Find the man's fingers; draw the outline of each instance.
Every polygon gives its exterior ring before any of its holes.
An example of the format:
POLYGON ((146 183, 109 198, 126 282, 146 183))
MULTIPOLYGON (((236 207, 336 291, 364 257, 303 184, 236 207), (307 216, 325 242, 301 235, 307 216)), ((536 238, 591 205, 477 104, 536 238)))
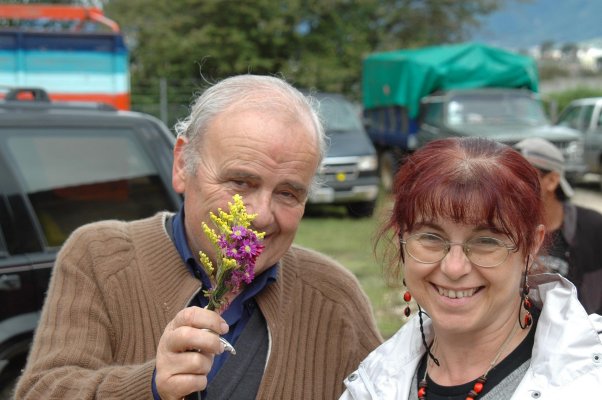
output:
POLYGON ((217 313, 198 307, 187 307, 179 312, 172 321, 172 330, 182 326, 187 326, 201 329, 204 328, 209 329, 220 335, 227 333, 229 329, 228 324, 217 313))
POLYGON ((219 340, 219 336, 211 331, 204 329, 200 329, 187 326, 181 326, 170 333, 166 338, 166 343, 167 349, 171 352, 177 353, 189 351, 199 351, 204 353, 217 354, 221 354, 224 350, 224 344, 219 340))
POLYGON ((186 374, 179 374, 177 375, 173 375, 169 377, 161 388, 158 387, 159 396, 163 399, 169 399, 174 398, 181 399, 189 394, 201 391, 205 389, 207 385, 207 379, 206 375, 186 374))

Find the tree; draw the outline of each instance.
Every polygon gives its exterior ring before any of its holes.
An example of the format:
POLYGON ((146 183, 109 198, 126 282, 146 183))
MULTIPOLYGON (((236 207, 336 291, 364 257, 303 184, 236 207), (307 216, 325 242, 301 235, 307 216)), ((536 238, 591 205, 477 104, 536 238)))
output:
POLYGON ((298 86, 345 93, 359 99, 362 58, 371 52, 463 41, 469 29, 478 25, 478 18, 500 8, 501 0, 281 0, 229 1, 209 0, 112 0, 106 6, 105 13, 121 25, 132 45, 132 86, 151 83, 159 77, 188 82, 198 82, 202 79, 213 81, 230 75, 250 72, 260 74, 281 74, 298 86))

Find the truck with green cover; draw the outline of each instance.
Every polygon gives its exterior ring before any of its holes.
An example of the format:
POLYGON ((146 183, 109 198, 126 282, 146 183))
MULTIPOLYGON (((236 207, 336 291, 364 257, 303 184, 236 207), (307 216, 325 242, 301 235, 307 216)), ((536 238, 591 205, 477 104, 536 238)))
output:
POLYGON ((567 162, 566 176, 573 181, 580 179, 586 170, 583 158, 583 142, 581 134, 576 130, 552 125, 545 114, 538 93, 538 74, 536 62, 530 57, 479 43, 463 43, 370 54, 363 60, 362 93, 364 117, 368 133, 378 152, 381 181, 385 189, 390 189, 394 173, 403 156, 432 140, 452 136, 478 136, 487 137, 512 145, 527 137, 542 137, 552 142, 561 149, 567 162))

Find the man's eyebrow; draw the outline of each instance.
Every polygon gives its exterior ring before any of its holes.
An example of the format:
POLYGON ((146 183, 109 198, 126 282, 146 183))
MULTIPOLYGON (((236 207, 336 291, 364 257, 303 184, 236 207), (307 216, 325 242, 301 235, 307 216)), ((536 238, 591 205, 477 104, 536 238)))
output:
POLYGON ((247 172, 243 171, 230 171, 226 173, 228 177, 237 178, 241 178, 257 180, 261 180, 261 176, 247 172))

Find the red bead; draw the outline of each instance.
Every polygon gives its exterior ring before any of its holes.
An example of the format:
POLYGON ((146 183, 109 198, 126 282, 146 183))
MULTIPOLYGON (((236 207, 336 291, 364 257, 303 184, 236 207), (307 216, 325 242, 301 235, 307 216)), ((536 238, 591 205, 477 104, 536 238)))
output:
POLYGON ((420 399, 424 398, 424 397, 426 394, 426 389, 423 387, 422 387, 418 389, 418 396, 420 399))
POLYGON ((532 319, 530 314, 526 314, 524 317, 524 325, 527 327, 531 325, 532 319))
POLYGON ((479 382, 476 382, 473 388, 474 392, 479 393, 481 392, 483 388, 483 384, 479 382))
POLYGON ((473 397, 469 395, 466 397, 466 400, 474 400, 474 397, 473 397))
POLYGON ((532 305, 530 300, 529 298, 525 298, 524 303, 524 308, 528 310, 530 309, 532 305))
POLYGON ((407 291, 406 291, 403 296, 404 301, 407 302, 411 301, 412 298, 410 293, 407 291))

